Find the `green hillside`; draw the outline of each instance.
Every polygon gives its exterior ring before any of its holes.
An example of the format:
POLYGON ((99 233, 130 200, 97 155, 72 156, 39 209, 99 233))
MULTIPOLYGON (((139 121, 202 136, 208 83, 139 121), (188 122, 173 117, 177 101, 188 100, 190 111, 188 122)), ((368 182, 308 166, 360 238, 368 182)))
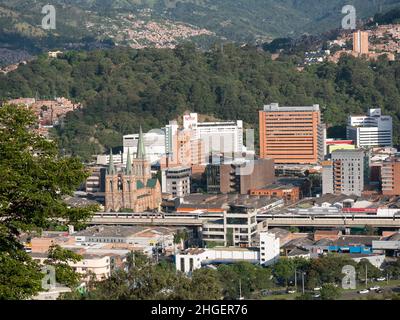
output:
POLYGON ((399 0, 55 0, 51 2, 57 8, 57 30, 49 32, 41 29, 40 25, 42 17, 41 8, 48 0, 0 0, 0 39, 2 44, 11 44, 20 48, 25 47, 35 49, 56 47, 71 42, 78 42, 88 37, 101 39, 105 28, 111 25, 115 25, 115 36, 119 26, 119 14, 137 13, 144 9, 151 9, 148 20, 159 21, 171 20, 177 23, 183 22, 215 32, 218 37, 232 41, 251 43, 257 40, 264 42, 277 37, 295 37, 304 33, 318 34, 324 31, 340 27, 343 16, 341 12, 343 5, 352 4, 356 7, 358 19, 374 16, 377 13, 393 8, 398 4, 399 0), (95 24, 95 28, 87 28, 88 23, 95 24))

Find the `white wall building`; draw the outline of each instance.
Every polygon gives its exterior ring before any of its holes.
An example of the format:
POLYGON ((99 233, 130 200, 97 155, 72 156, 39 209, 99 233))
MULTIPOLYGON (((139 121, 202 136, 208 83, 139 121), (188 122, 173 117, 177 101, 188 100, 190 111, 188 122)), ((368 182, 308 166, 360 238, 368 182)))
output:
POLYGON ((177 254, 175 257, 176 266, 176 270, 181 272, 188 273, 200 268, 205 264, 220 263, 229 263, 243 261, 247 261, 253 263, 257 263, 259 260, 259 251, 257 250, 241 248, 235 248, 230 247, 226 248, 219 248, 209 249, 193 248, 186 250, 186 252, 182 254, 177 254))
MULTIPOLYGON (((108 154, 104 154, 106 155, 97 155, 96 165, 109 165, 110 155, 108 154)), ((115 164, 122 163, 122 154, 113 154, 113 161, 115 164)))
MULTIPOLYGON (((147 159, 152 163, 156 163, 161 160, 166 153, 165 142, 165 130, 160 129, 144 133, 144 140, 146 155, 147 159)), ((137 152, 137 147, 139 136, 139 134, 133 134, 129 135, 125 135, 123 138, 123 162, 126 163, 128 150, 131 156, 135 157, 137 152)))
POLYGON ((392 116, 383 116, 380 109, 370 109, 367 116, 349 116, 347 128, 347 138, 353 140, 357 147, 358 148, 365 147, 388 146, 392 146, 393 143, 392 138, 392 116))
MULTIPOLYGON (((68 262, 68 265, 74 269, 78 273, 86 276, 90 273, 94 274, 97 280, 103 280, 109 277, 111 273, 111 258, 109 255, 97 254, 89 254, 77 252, 82 256, 82 260, 75 262, 68 262)), ((44 264, 44 262, 47 258, 47 253, 32 253, 31 255, 33 259, 38 261, 40 264, 44 264)), ((83 280, 90 280, 87 278, 83 280)))
POLYGON ((197 113, 190 113, 190 115, 184 115, 183 122, 184 129, 190 129, 194 131, 194 136, 199 139, 202 139, 204 143, 204 152, 206 155, 211 152, 232 153, 243 152, 243 121, 239 120, 235 121, 219 122, 198 122, 198 117, 197 113))
POLYGON ((171 194, 175 197, 183 197, 190 194, 191 167, 175 167, 173 168, 169 168, 162 170, 162 192, 171 194))
POLYGON ((267 266, 271 265, 275 263, 279 260, 280 252, 280 239, 273 234, 274 233, 269 233, 266 231, 264 232, 260 232, 260 264, 263 265, 267 266))

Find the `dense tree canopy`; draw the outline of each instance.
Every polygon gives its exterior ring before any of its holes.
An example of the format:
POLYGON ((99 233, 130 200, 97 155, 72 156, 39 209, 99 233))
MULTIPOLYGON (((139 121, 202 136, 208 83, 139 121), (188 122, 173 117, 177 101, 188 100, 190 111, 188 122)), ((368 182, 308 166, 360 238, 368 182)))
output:
POLYGON ((132 253, 128 255, 126 269, 119 269, 114 271, 108 279, 101 281, 94 280, 89 283, 87 291, 83 295, 77 291, 66 294, 61 298, 68 299, 112 300, 213 300, 220 299, 222 294, 222 289, 216 271, 212 270, 202 269, 195 270, 190 278, 182 273, 176 273, 174 265, 164 261, 157 264, 147 257, 140 253, 132 253))
MULTIPOLYGON (((36 120, 34 114, 22 107, 4 105, 0 110, 0 220, 0 299, 20 299, 27 298, 40 290, 42 275, 39 267, 24 250, 19 238, 22 232, 36 232, 48 227, 52 222, 78 225, 82 221, 89 217, 92 208, 80 209, 69 208, 63 201, 63 196, 72 193, 84 180, 86 174, 80 161, 75 158, 67 158, 59 157, 57 146, 53 143, 41 137, 33 130, 36 120)), ((65 262, 74 257, 55 249, 49 257, 51 263, 57 267, 59 262, 65 262)))

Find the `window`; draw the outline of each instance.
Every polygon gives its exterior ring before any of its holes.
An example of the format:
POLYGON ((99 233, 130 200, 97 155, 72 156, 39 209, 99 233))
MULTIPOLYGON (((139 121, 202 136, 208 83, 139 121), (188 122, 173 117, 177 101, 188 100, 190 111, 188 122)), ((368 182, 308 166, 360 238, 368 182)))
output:
POLYGON ((184 272, 185 272, 185 267, 184 258, 179 259, 181 260, 181 271, 184 272))

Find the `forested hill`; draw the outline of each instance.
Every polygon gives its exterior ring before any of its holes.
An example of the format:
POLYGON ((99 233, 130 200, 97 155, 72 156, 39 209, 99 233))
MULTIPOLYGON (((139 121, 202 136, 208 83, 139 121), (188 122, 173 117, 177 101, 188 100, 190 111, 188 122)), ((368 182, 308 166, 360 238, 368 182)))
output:
POLYGON ((383 108, 384 112, 394 116, 396 142, 399 142, 400 116, 400 63, 383 61, 372 63, 352 58, 345 58, 338 64, 321 64, 299 72, 290 57, 283 57, 281 61, 272 61, 268 54, 252 47, 238 47, 229 45, 206 52, 198 51, 190 44, 173 49, 153 49, 135 50, 122 48, 89 52, 69 52, 57 60, 42 56, 14 72, 0 76, 0 98, 33 97, 37 94, 42 97, 65 96, 84 103, 85 109, 70 113, 58 131, 63 148, 68 152, 79 155, 87 159, 90 155, 121 144, 122 135, 137 132, 140 123, 146 129, 161 127, 187 110, 213 115, 222 119, 243 119, 249 127, 258 128, 258 112, 265 103, 277 102, 281 104, 296 105, 319 103, 323 109, 325 121, 332 126, 345 124, 347 114, 364 112, 371 106, 383 108))
MULTIPOLYGON (((165 30, 171 28, 167 21, 177 24, 182 22, 197 27, 206 29, 214 33, 216 37, 242 43, 265 42, 277 37, 288 37, 295 38, 304 33, 317 34, 340 27, 343 18, 342 7, 349 4, 355 6, 358 19, 366 19, 377 13, 382 13, 399 5, 399 0, 52 0, 51 4, 55 6, 57 14, 57 30, 44 30, 40 27, 43 16, 41 12, 43 6, 47 4, 48 0, 0 0, 0 46, 22 49, 34 52, 55 48, 83 48, 100 45, 97 40, 106 40, 108 44, 112 39, 127 44, 123 39, 126 35, 122 30, 139 31, 132 21, 151 21, 160 23, 160 29, 165 30), (133 20, 128 22, 121 18, 121 14, 134 14, 133 20), (146 12, 146 19, 137 15, 146 12)), ((211 40, 208 36, 192 39, 207 47, 211 40)))

